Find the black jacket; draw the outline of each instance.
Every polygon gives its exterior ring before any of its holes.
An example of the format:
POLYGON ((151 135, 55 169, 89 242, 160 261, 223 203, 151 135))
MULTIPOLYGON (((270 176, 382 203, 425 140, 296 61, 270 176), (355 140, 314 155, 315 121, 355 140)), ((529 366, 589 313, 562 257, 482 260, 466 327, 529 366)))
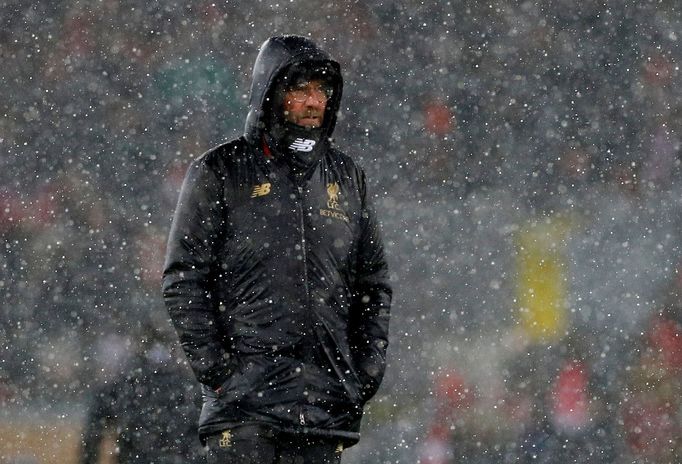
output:
POLYGON ((338 65, 306 39, 289 36, 270 39, 264 44, 255 65, 249 115, 244 136, 207 152, 191 164, 182 188, 169 239, 163 284, 165 302, 197 379, 204 384, 204 403, 199 426, 201 436, 243 424, 263 424, 286 430, 341 437, 350 444, 357 441, 363 404, 376 392, 384 373, 391 294, 382 244, 363 173, 352 160, 329 144, 341 95, 340 71, 324 122, 324 136, 311 168, 297 176, 283 155, 264 149, 268 104, 273 82, 293 64, 323 62, 338 69, 338 65))

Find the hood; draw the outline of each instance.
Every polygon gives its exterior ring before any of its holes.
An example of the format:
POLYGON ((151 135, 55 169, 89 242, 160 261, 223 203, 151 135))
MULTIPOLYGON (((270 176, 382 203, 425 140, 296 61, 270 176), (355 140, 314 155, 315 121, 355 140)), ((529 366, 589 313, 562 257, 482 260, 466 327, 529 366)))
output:
POLYGON ((254 64, 249 103, 249 111, 246 119, 244 135, 249 142, 255 144, 259 144, 266 128, 267 120, 267 113, 273 100, 272 96, 273 90, 279 78, 293 65, 303 66, 325 64, 336 72, 331 82, 334 88, 333 94, 327 103, 322 129, 325 137, 331 137, 336 123, 338 109, 340 105, 343 84, 339 64, 309 39, 293 35, 273 37, 264 42, 254 64))

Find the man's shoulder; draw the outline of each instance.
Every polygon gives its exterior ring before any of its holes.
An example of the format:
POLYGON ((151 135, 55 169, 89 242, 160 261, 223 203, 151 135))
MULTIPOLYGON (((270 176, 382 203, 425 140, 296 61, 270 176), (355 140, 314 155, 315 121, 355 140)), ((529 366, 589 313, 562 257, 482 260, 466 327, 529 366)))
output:
POLYGON ((354 166, 356 165, 354 161, 351 156, 350 156, 335 145, 329 147, 328 152, 333 159, 338 162, 341 162, 350 166, 354 166))
POLYGON ((244 156, 250 152, 247 149, 247 143, 243 137, 240 137, 235 139, 222 143, 211 148, 198 157, 195 161, 197 163, 212 165, 218 164, 223 165, 230 162, 235 161, 239 158, 244 156))
POLYGON ((336 147, 330 147, 329 152, 329 160, 334 164, 336 168, 346 176, 355 179, 359 179, 363 174, 363 169, 354 159, 343 151, 336 147))
POLYGON ((242 136, 211 148, 195 159, 191 164, 192 167, 212 172, 216 175, 220 176, 224 176, 228 174, 253 156, 248 144, 242 136))

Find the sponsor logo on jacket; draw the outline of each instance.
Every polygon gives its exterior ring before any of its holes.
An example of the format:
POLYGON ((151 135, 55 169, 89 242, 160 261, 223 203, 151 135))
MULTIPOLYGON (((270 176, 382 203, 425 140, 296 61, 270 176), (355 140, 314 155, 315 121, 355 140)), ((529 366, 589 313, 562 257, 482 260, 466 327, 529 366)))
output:
POLYGON ((251 194, 251 198, 253 198, 266 195, 270 193, 271 188, 271 184, 269 183, 264 183, 262 184, 256 185, 254 186, 251 194))

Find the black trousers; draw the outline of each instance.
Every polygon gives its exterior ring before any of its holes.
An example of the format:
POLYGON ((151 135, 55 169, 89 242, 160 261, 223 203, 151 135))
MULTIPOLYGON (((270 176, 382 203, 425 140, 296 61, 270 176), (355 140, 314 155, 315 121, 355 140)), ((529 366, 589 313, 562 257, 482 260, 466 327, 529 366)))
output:
POLYGON ((341 460, 341 454, 343 446, 340 440, 331 438, 324 438, 300 434, 293 434, 275 431, 266 427, 256 426, 242 426, 210 436, 206 440, 208 451, 207 463, 212 464, 339 464, 341 460))

